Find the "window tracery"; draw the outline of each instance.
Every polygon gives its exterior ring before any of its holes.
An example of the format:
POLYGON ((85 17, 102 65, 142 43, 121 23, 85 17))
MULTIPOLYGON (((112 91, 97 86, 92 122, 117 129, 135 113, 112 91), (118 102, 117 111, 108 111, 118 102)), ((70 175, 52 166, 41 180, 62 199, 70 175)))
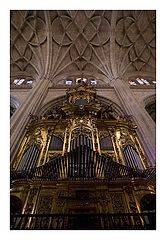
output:
POLYGON ((80 77, 76 78, 73 77, 73 78, 66 79, 64 82, 66 85, 71 86, 78 84, 85 84, 89 85, 94 86, 98 85, 98 80, 91 78, 80 77))
POLYGON ((22 87, 31 88, 33 83, 33 80, 31 79, 22 78, 18 78, 13 80, 11 80, 11 87, 22 87))
POLYGON ((129 85, 132 87, 136 86, 143 87, 155 87, 156 85, 156 81, 152 79, 148 78, 150 79, 146 79, 141 77, 136 77, 138 78, 129 80, 129 85))

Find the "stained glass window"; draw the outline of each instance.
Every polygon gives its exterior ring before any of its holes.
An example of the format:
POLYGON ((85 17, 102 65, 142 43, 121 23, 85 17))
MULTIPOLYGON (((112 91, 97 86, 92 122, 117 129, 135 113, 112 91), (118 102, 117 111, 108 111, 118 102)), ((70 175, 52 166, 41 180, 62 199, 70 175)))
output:
POLYGON ((155 86, 156 83, 157 82, 150 79, 146 79, 137 77, 136 79, 130 80, 129 81, 130 86, 144 86, 142 87, 147 86, 155 86))

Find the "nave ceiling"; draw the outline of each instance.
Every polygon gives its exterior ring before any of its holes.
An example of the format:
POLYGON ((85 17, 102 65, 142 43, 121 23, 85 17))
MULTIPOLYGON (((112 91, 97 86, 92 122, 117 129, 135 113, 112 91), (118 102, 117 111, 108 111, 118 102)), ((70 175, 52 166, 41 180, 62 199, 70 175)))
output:
POLYGON ((120 77, 122 79, 132 75, 150 75, 155 76, 155 11, 107 11, 76 10, 60 11, 47 10, 29 11, 15 10, 11 12, 11 32, 10 36, 11 40, 11 77, 29 77, 33 79, 50 79, 55 85, 60 79, 64 79, 74 76, 85 76, 94 77, 97 79, 107 79, 108 81, 120 77))

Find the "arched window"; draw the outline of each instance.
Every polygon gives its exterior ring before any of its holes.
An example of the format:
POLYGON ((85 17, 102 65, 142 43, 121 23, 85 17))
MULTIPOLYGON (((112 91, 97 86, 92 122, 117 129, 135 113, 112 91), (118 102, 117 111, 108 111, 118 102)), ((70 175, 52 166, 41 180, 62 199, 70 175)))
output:
POLYGON ((36 167, 37 163, 40 153, 39 148, 34 144, 32 145, 27 149, 23 155, 23 156, 17 170, 20 171, 28 171, 33 168, 36 167))
POLYGON ((123 153, 125 162, 127 166, 137 169, 144 169, 140 158, 137 152, 133 147, 134 146, 128 145, 124 148, 123 153))
POLYGON ((60 138, 56 136, 52 136, 52 138, 49 146, 49 150, 62 150, 63 148, 63 142, 60 138))

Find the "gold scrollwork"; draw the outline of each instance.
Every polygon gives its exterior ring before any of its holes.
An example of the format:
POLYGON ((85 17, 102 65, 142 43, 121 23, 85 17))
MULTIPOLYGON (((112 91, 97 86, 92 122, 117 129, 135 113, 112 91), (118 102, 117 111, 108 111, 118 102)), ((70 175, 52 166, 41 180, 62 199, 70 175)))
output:
POLYGON ((81 127, 83 128, 76 128, 72 131, 71 136, 71 140, 76 138, 80 135, 82 134, 91 139, 92 139, 92 131, 89 129, 85 127, 81 127))

